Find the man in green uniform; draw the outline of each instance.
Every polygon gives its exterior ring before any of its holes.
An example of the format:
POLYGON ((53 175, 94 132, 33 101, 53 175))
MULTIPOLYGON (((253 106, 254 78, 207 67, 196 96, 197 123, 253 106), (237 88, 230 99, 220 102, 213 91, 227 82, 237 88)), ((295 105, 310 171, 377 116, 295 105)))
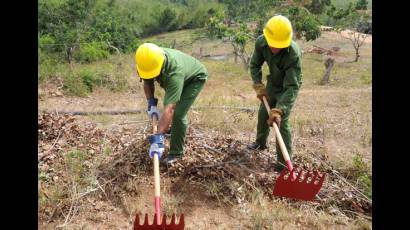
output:
MULTIPOLYGON (((271 18, 266 24, 262 34, 257 38, 255 44, 255 49, 250 62, 250 70, 254 88, 258 97, 262 102, 259 109, 258 117, 256 141, 248 145, 248 148, 253 150, 258 149, 265 149, 270 126, 275 122, 279 128, 290 157, 292 156, 292 147, 291 132, 289 124, 289 116, 297 96, 300 87, 302 83, 301 79, 302 75, 301 70, 301 53, 299 47, 292 39, 292 27, 290 21, 284 16, 278 15, 271 18), (262 82, 262 73, 261 68, 264 62, 268 64, 269 71, 266 88, 262 82), (266 97, 272 109, 268 114, 265 108, 262 99, 263 95, 266 97)), ((286 165, 278 144, 276 144, 276 148, 277 158, 279 163, 275 163, 275 171, 281 171, 286 165)))
POLYGON ((157 133, 149 138, 151 144, 149 152, 151 158, 154 153, 158 153, 160 158, 164 150, 164 135, 172 124, 171 130, 170 149, 169 155, 161 160, 162 163, 170 164, 176 161, 182 157, 184 149, 184 144, 188 123, 187 114, 189 109, 202 89, 207 79, 208 75, 207 71, 204 65, 194 58, 177 50, 159 47, 151 43, 144 43, 136 50, 136 66, 138 74, 144 81, 144 90, 148 103, 148 115, 150 119, 155 115, 159 118, 157 133), (164 113, 161 117, 157 107, 158 99, 154 97, 155 88, 154 83, 154 79, 165 90, 165 94, 163 102, 164 106, 164 113))

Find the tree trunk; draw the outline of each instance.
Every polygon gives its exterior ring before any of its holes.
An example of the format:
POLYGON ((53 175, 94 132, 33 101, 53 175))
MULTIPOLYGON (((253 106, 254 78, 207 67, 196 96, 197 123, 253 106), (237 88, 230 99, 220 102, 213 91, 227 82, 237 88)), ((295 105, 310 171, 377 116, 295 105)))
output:
POLYGON ((357 62, 358 61, 360 56, 359 53, 359 47, 356 48, 355 46, 355 49, 356 53, 354 54, 356 54, 354 62, 357 62))
POLYGON ((326 69, 325 73, 321 81, 321 85, 324 85, 329 83, 329 81, 330 73, 334 65, 334 58, 330 57, 328 57, 325 61, 325 65, 326 69))
POLYGON ((244 68, 247 71, 249 68, 250 57, 246 52, 245 47, 243 47, 243 50, 241 52, 241 56, 244 68))
POLYGON ((67 60, 71 65, 72 57, 73 47, 68 47, 66 50, 67 56, 67 60))
POLYGON ((239 55, 237 47, 234 45, 233 44, 234 48, 234 58, 235 64, 239 63, 237 61, 239 55))

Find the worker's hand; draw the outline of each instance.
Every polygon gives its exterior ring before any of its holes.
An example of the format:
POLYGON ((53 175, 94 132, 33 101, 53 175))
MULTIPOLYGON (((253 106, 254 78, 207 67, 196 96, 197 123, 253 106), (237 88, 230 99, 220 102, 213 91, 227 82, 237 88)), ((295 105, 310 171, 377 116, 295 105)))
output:
POLYGON ((253 84, 253 87, 256 93, 258 98, 262 101, 263 101, 263 97, 264 95, 267 99, 268 97, 267 92, 265 87, 263 83, 255 83, 257 84, 253 84))
POLYGON ((158 108, 157 110, 157 106, 158 100, 157 98, 151 98, 149 99, 148 100, 148 107, 147 111, 149 119, 152 119, 154 114, 155 116, 156 114, 158 120, 160 115, 158 108))
POLYGON ((269 117, 267 121, 267 123, 269 126, 273 126, 273 122, 275 122, 279 128, 280 126, 281 120, 282 114, 283 116, 283 112, 282 110, 277 108, 273 108, 269 113, 269 117))
POLYGON ((156 152, 158 155, 158 157, 159 159, 164 151, 164 135, 162 134, 155 134, 148 137, 150 143, 149 156, 152 158, 156 152))

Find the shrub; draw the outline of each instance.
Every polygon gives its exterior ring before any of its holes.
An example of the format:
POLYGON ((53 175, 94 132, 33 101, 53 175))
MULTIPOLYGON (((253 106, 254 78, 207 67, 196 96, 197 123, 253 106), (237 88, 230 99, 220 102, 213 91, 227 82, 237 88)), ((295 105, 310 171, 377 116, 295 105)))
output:
POLYGON ((287 13, 290 21, 291 21, 294 28, 296 34, 296 38, 300 39, 305 38, 306 41, 314 40, 318 38, 321 34, 320 28, 320 24, 316 18, 309 11, 304 8, 295 6, 297 7, 290 7, 287 13))
POLYGON ((64 75, 63 84, 63 88, 67 95, 77 96, 82 97, 87 96, 89 93, 90 92, 88 87, 80 76, 73 73, 70 73, 65 76, 64 75))
POLYGON ((358 0, 355 5, 355 9, 358 10, 365 10, 367 9, 368 1, 366 0, 358 0))
POLYGON ((74 55, 74 59, 79 62, 82 63, 87 63, 103 59, 106 59, 109 55, 108 49, 107 45, 101 42, 91 42, 93 43, 89 43, 82 45, 81 45, 80 49, 75 52, 74 55))

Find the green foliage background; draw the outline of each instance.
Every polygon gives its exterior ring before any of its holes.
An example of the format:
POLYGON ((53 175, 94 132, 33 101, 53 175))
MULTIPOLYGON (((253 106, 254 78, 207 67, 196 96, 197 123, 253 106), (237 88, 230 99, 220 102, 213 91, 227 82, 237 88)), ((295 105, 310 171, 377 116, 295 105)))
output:
MULTIPOLYGON (((128 88, 127 79, 113 67, 108 65, 105 59, 110 59, 113 54, 130 54, 134 52, 144 38, 154 35, 179 30, 187 29, 204 28, 205 36, 214 39, 228 39, 231 43, 240 53, 244 53, 246 45, 262 33, 262 29, 269 18, 276 14, 288 16, 292 23, 296 39, 303 39, 307 41, 314 40, 321 36, 320 25, 325 25, 358 30, 360 32, 371 33, 371 15, 367 14, 365 9, 371 9, 371 0, 296 0, 291 3, 283 0, 124 0, 38 0, 38 82, 46 82, 50 79, 57 78, 64 83, 64 88, 66 93, 78 96, 85 96, 91 92, 95 86, 105 87, 115 91, 128 88), (94 63, 99 63, 98 68, 91 68, 94 63), (80 66, 89 70, 83 71, 78 67, 80 66)), ((120 58, 118 62, 124 61, 120 58)))

